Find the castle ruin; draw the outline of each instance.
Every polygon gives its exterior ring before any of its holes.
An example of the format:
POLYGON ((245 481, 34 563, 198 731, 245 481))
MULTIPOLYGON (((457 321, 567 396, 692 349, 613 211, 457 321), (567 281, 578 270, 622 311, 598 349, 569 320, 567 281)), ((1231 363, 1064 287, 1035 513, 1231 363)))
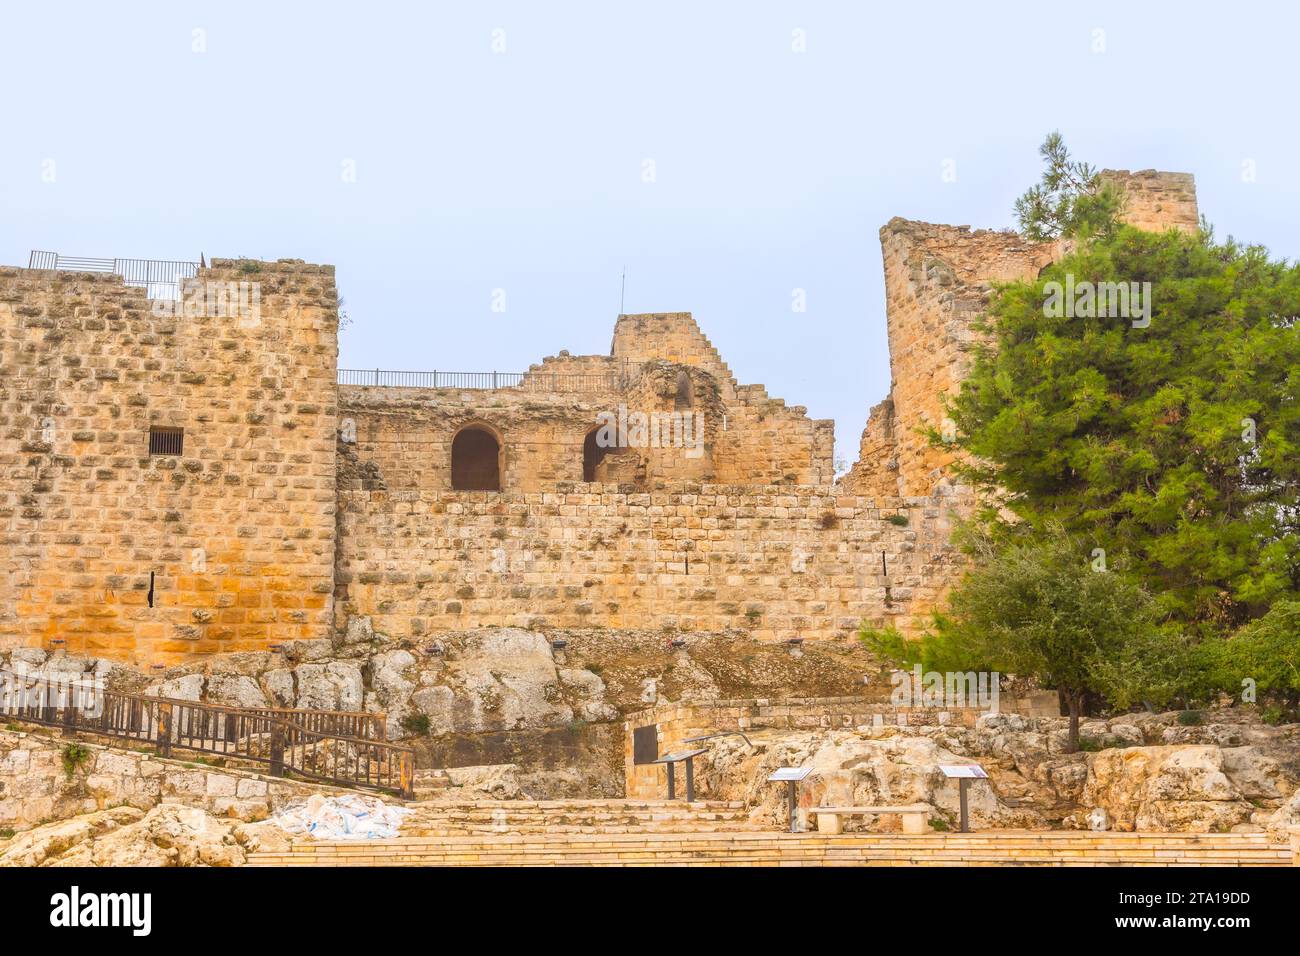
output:
MULTIPOLYGON (((1031 278, 1061 253, 1058 244, 1034 244, 1012 234, 894 219, 882 229, 892 384, 866 425, 857 463, 837 482, 832 463, 833 425, 737 379, 688 313, 618 316, 609 354, 550 356, 523 373, 383 375, 337 369, 338 298, 332 266, 215 259, 187 288, 257 288, 255 310, 164 308, 118 275, 0 267, 0 647, 37 646, 145 665, 329 637, 360 615, 393 640, 416 640, 486 626, 620 628, 743 633, 758 641, 833 640, 853 635, 863 620, 913 630, 940 601, 962 566, 948 535, 970 501, 948 473, 951 455, 920 433, 941 423, 942 396, 958 386, 968 366, 972 322, 984 308, 994 282, 1031 278)), ((1144 228, 1197 227, 1196 197, 1190 174, 1116 173, 1129 193, 1128 220, 1144 228)))

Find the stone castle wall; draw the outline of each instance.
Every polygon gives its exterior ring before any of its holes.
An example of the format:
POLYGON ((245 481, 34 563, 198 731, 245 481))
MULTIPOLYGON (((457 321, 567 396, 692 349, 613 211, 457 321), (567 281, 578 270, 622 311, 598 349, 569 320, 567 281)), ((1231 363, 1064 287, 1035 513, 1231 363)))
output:
POLYGON ((179 656, 261 648, 269 643, 325 635, 331 626, 334 542, 336 309, 333 269, 294 262, 247 264, 220 261, 199 274, 200 283, 257 283, 259 316, 158 315, 144 292, 111 276, 0 268, 0 646, 65 644, 67 650, 144 663, 179 656), (183 428, 183 455, 149 454, 150 426, 183 428))
MULTIPOLYGON (((863 434, 859 460, 841 482, 847 490, 860 494, 931 495, 950 479, 949 468, 955 454, 941 445, 933 447, 924 432, 944 430, 943 397, 954 393, 969 371, 976 334, 971 324, 984 312, 994 283, 1032 279, 1064 253, 1062 243, 1031 243, 1014 233, 932 224, 895 218, 880 230, 885 279, 888 335, 892 381, 887 400, 874 408, 863 434)), ((1126 192, 1125 221, 1141 229, 1196 231, 1199 222, 1194 180, 1191 174, 1145 171, 1104 170, 1100 175, 1120 184, 1126 192)))
POLYGON ((882 509, 875 500, 837 495, 826 487, 765 489, 703 485, 656 493, 624 493, 617 486, 577 485, 540 493, 341 491, 336 606, 341 627, 350 615, 369 616, 375 630, 396 638, 414 638, 472 626, 655 628, 701 631, 741 630, 760 640, 831 639, 851 637, 864 619, 912 630, 918 617, 929 611, 959 565, 948 539, 954 517, 950 499, 893 500, 882 509))
MULTIPOLYGON (((866 423, 857 464, 835 484, 832 424, 738 380, 688 312, 618 316, 609 355, 558 355, 544 359, 508 388, 337 387, 337 300, 332 267, 220 260, 200 273, 199 284, 253 282, 260 292, 258 321, 207 314, 170 316, 115 276, 0 269, 0 646, 43 645, 146 664, 327 636, 358 613, 397 639, 491 625, 743 631, 763 640, 843 638, 864 620, 911 630, 941 599, 962 568, 948 541, 952 519, 971 505, 947 472, 953 455, 920 433, 943 428, 942 400, 968 373, 975 318, 985 309, 993 282, 1035 277, 1061 250, 1004 233, 894 219, 881 230, 893 385, 866 423), (616 448, 586 469, 588 440, 605 412, 700 415, 704 447, 616 448), (452 488, 452 441, 469 427, 496 439, 500 491, 457 491, 452 488), (185 430, 182 455, 151 455, 148 431, 157 425, 185 430)), ((1196 200, 1190 175, 1106 172, 1126 185, 1130 221, 1145 227, 1196 228, 1196 200)))

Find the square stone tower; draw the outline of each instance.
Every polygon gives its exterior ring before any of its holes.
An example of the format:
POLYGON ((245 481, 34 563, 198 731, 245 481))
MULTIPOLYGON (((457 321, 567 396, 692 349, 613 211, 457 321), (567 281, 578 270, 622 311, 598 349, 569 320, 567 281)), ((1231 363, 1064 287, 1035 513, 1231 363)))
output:
POLYGON ((211 652, 265 649, 270 643, 328 635, 331 625, 334 556, 337 305, 333 266, 218 260, 185 285, 182 302, 153 300, 115 275, 0 268, 0 646, 39 645, 143 664, 211 652))

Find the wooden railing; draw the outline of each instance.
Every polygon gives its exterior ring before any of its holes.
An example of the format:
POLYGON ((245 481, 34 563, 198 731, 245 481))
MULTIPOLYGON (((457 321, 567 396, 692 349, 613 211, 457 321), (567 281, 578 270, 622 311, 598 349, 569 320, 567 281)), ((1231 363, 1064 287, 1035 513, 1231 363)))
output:
POLYGON ((237 708, 242 712, 281 719, 299 726, 306 730, 325 735, 352 737, 366 740, 383 741, 386 737, 386 715, 382 713, 334 711, 282 708, 237 708))
POLYGON ((82 731, 154 746, 160 756, 168 757, 177 749, 266 764, 272 776, 294 775, 321 782, 393 792, 407 799, 413 798, 414 753, 411 748, 356 736, 329 732, 325 727, 375 728, 374 715, 302 711, 248 710, 196 702, 108 691, 92 683, 49 679, 0 671, 0 717, 60 728, 67 734, 82 731))

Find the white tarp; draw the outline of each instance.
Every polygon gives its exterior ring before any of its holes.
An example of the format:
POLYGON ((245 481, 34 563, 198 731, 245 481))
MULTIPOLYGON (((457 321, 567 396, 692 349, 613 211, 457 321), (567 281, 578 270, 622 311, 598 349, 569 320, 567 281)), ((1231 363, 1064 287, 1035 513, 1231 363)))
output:
POLYGON ((356 795, 327 797, 314 794, 306 800, 288 805, 274 816, 274 822, 282 829, 291 834, 307 834, 319 840, 368 840, 397 837, 403 818, 412 811, 405 808, 386 804, 378 798, 356 795))

